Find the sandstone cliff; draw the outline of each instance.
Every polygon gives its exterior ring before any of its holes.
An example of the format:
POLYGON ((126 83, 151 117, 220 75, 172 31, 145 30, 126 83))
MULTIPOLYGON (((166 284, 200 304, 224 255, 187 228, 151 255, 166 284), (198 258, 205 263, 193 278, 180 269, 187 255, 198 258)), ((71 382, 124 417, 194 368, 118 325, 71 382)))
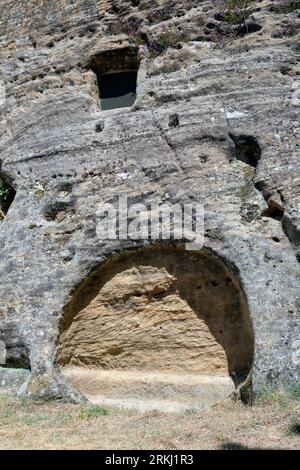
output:
POLYGON ((57 0, 1 0, 0 5, 0 81, 5 93, 0 112, 0 169, 2 177, 16 190, 14 200, 0 226, 0 357, 6 367, 31 367, 31 376, 20 392, 37 396, 71 396, 75 401, 81 397, 58 371, 58 362, 86 357, 95 365, 123 366, 137 359, 139 364, 171 367, 186 362, 191 370, 197 370, 202 353, 209 358, 204 368, 216 367, 227 371, 235 332, 243 330, 245 353, 252 363, 254 391, 266 385, 278 386, 294 384, 299 380, 300 352, 299 286, 300 213, 299 128, 299 2, 261 1, 251 2, 242 20, 225 17, 217 2, 208 1, 134 0, 57 0), (128 195, 130 202, 182 204, 197 201, 205 204, 205 243, 199 259, 199 273, 192 261, 186 261, 182 270, 183 282, 204 286, 203 295, 180 292, 179 246, 171 245, 175 267, 159 262, 159 254, 151 265, 143 241, 100 241, 96 232, 99 201, 116 204, 120 195, 128 195), (134 60, 138 68, 136 101, 132 107, 105 111, 99 108, 98 73, 132 67, 134 60), (163 341, 155 328, 166 314, 170 335, 163 341), (228 348, 213 329, 219 322, 231 339, 228 348), (105 287, 100 274, 96 283, 90 277, 102 267, 109 270, 105 287), (142 318, 136 336, 127 320, 134 322, 137 310, 142 318), (158 284, 164 297, 147 301, 158 284), (115 339, 119 327, 129 330, 126 339, 115 339), (125 251, 126 263, 118 265, 116 254, 125 251), (142 335, 153 335, 150 349, 146 347, 142 335), (72 310, 75 298, 83 308, 72 310), (183 278, 190 265, 193 276, 183 278), (164 353, 159 359, 157 349, 160 344, 164 353), (124 322, 116 325, 118 315, 124 322))

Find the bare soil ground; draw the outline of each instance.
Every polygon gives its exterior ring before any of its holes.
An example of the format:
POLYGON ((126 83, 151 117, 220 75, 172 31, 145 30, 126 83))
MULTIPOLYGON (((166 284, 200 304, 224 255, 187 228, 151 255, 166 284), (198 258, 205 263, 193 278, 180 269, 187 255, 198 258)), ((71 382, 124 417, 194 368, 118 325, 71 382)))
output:
POLYGON ((79 406, 54 402, 44 403, 36 403, 28 401, 20 401, 0 395, 0 449, 131 449, 149 449, 156 450, 185 449, 300 449, 300 397, 292 398, 283 394, 267 394, 260 402, 251 407, 229 400, 209 410, 199 412, 191 410, 181 414, 164 413, 155 411, 142 412, 89 405, 79 406))

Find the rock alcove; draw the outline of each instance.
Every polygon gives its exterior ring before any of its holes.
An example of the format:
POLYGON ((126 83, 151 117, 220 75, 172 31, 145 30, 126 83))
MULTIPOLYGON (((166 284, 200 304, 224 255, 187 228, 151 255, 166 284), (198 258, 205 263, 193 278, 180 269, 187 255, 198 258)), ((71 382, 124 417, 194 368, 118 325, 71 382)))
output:
POLYGON ((130 252, 108 261, 97 270, 82 284, 66 307, 61 327, 58 361, 63 367, 64 373, 72 378, 76 387, 94 402, 144 408, 181 409, 192 407, 204 408, 220 401, 234 391, 234 386, 246 379, 251 367, 253 356, 253 334, 246 301, 237 277, 231 268, 220 259, 208 252, 189 252, 177 247, 160 246, 130 252))

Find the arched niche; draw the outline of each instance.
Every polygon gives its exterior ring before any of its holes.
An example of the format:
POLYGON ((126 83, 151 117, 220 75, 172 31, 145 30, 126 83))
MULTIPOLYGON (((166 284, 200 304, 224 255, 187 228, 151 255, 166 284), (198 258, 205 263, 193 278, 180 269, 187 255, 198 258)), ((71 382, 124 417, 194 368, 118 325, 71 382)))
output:
POLYGON ((208 251, 188 252, 182 246, 159 245, 127 252, 110 259, 93 272, 76 291, 65 309, 62 321, 57 359, 59 364, 104 371, 139 371, 143 373, 184 374, 225 377, 231 376, 236 383, 243 381, 251 368, 253 358, 254 338, 246 300, 236 272, 220 258, 208 251))

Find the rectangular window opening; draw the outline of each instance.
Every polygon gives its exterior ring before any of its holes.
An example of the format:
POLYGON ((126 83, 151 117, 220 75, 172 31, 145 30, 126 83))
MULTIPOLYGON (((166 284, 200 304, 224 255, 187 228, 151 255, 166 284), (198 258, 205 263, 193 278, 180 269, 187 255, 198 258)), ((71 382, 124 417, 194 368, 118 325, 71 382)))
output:
POLYGON ((100 109, 104 111, 113 109, 131 107, 134 103, 136 99, 137 80, 139 63, 138 54, 138 49, 135 47, 126 47, 126 48, 104 51, 93 57, 90 66, 91 70, 96 74, 98 83, 99 101, 100 109))
POLYGON ((120 72, 110 73, 100 76, 99 82, 100 94, 100 106, 101 110, 107 110, 119 108, 130 107, 133 105, 136 99, 137 71, 129 71, 125 72, 120 72))

